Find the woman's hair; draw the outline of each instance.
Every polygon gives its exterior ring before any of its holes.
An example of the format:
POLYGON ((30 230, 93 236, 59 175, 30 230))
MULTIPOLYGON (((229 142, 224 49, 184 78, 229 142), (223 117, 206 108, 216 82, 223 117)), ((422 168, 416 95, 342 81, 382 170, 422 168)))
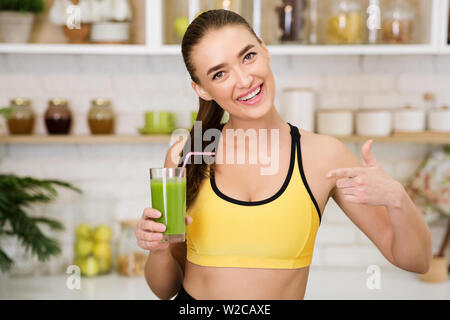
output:
MULTIPOLYGON (((198 84, 200 84, 192 58, 192 52, 195 47, 209 31, 216 30, 228 26, 242 26, 255 36, 259 43, 262 43, 252 28, 244 18, 235 12, 228 10, 219 9, 204 12, 192 21, 188 27, 182 41, 182 51, 183 59, 192 81, 198 84)), ((213 100, 207 101, 199 97, 199 108, 196 121, 201 121, 202 127, 201 137, 203 134, 206 130, 213 128, 221 130, 223 126, 221 123, 224 113, 224 109, 213 100)), ((188 209, 197 196, 201 182, 204 178, 208 177, 207 168, 207 164, 202 161, 201 164, 195 164, 192 157, 186 167, 187 190, 186 205, 188 209)), ((193 150, 189 149, 194 139, 194 126, 191 130, 189 139, 185 145, 183 151, 184 155, 193 150)), ((197 151, 204 151, 207 142, 202 140, 202 150, 194 150, 197 151)), ((210 167, 214 170, 214 162, 210 167)))

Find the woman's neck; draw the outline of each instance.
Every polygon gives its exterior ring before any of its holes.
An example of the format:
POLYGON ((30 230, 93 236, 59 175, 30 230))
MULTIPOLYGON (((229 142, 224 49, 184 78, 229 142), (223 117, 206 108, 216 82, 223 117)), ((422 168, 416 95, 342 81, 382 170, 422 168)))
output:
POLYGON ((248 119, 238 118, 234 116, 230 115, 228 122, 225 125, 223 129, 232 129, 234 130, 241 129, 245 131, 249 129, 254 129, 258 131, 258 129, 281 129, 288 125, 281 117, 274 106, 264 117, 257 119, 248 119))

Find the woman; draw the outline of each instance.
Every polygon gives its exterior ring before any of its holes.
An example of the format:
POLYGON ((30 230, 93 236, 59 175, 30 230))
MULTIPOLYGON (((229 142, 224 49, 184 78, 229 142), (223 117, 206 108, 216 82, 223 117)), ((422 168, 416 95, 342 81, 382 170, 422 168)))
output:
MULTIPOLYGON (((362 148, 365 165, 338 140, 332 137, 308 132, 283 121, 274 106, 275 84, 270 65, 270 55, 264 43, 240 15, 227 10, 213 10, 201 14, 188 27, 182 43, 183 58, 192 80, 192 86, 199 97, 200 105, 197 121, 202 121, 202 131, 216 127, 222 133, 256 131, 257 142, 264 141, 268 144, 269 159, 279 159, 278 169, 270 174, 261 174, 261 169, 267 166, 267 162, 260 159, 255 163, 231 164, 222 162, 187 165, 187 243, 168 244, 160 242, 165 226, 153 221, 161 215, 156 209, 144 209, 136 234, 140 247, 151 251, 146 264, 146 279, 153 292, 161 299, 170 299, 178 293, 177 299, 303 299, 307 282, 315 238, 327 200, 332 197, 357 227, 363 231, 391 263, 407 271, 425 273, 428 269, 431 258, 431 243, 429 230, 400 183, 390 178, 377 162, 370 151, 372 141, 366 142, 362 148), (278 134, 278 140, 265 139, 260 129, 267 129, 278 134), (220 123, 225 110, 230 114, 229 120, 224 126, 220 123)), ((223 158, 228 152, 252 156, 251 146, 233 146, 234 138, 221 133, 216 152, 216 159, 223 158)), ((178 142, 171 147, 166 156, 165 167, 178 167, 182 161, 181 155, 185 144, 178 142)))

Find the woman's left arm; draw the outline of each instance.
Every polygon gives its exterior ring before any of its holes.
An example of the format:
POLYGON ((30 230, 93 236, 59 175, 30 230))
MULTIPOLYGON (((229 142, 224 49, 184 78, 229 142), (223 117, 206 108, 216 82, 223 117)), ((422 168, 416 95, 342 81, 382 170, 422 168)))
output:
POLYGON ((429 228, 420 214, 401 183, 389 177, 370 151, 373 141, 369 140, 362 146, 362 155, 366 164, 362 165, 357 157, 340 142, 339 152, 335 156, 336 161, 339 165, 337 169, 330 170, 327 175, 327 179, 337 179, 333 194, 333 198, 349 217, 377 246, 386 258, 396 266, 405 270, 422 274, 427 272, 432 258, 431 239, 429 228))

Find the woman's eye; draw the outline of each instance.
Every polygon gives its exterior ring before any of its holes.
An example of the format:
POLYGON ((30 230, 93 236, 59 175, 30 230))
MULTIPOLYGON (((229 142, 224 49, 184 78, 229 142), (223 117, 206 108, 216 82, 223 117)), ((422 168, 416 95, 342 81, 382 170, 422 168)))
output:
POLYGON ((250 52, 252 53, 248 53, 245 57, 246 58, 251 55, 252 55, 252 57, 256 55, 256 53, 254 52, 250 52))
POLYGON ((219 71, 221 72, 216 73, 213 78, 213 80, 219 77, 218 76, 218 75, 223 73, 223 71, 219 71))

